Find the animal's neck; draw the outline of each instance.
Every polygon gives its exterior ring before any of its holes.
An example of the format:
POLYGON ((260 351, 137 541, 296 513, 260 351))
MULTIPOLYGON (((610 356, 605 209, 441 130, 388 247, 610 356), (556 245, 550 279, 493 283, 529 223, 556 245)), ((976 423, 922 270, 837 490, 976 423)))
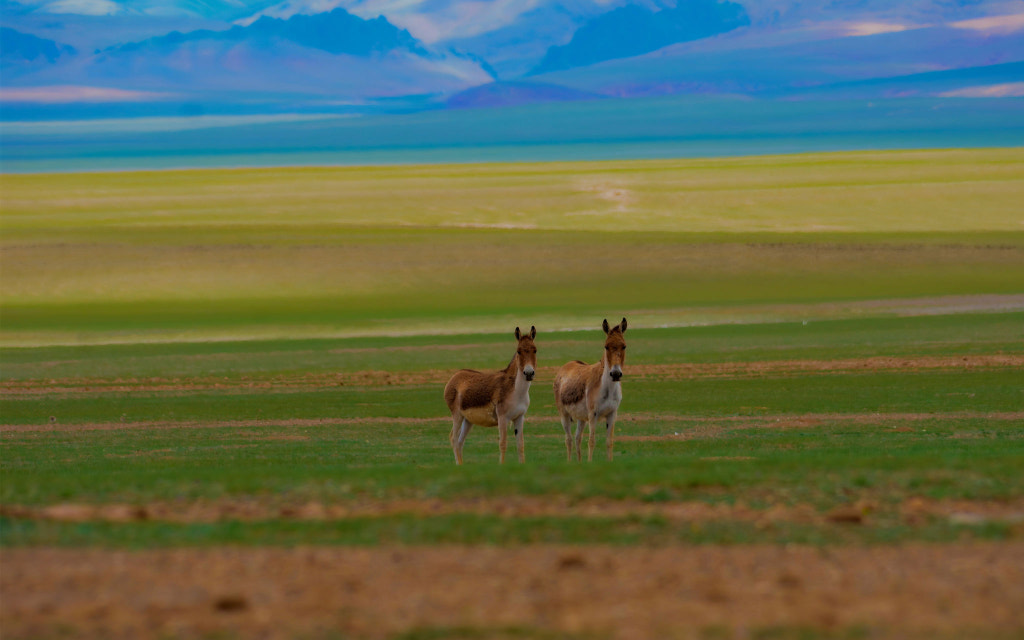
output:
POLYGON ((521 399, 525 397, 528 403, 528 395, 531 382, 527 379, 517 355, 506 370, 505 377, 506 385, 509 385, 509 393, 521 399))
POLYGON ((602 384, 611 385, 619 384, 619 381, 613 380, 611 376, 612 366, 605 355, 602 359, 602 384))
POLYGON ((518 354, 515 354, 509 364, 505 370, 505 376, 509 378, 514 378, 518 375, 520 370, 518 354))

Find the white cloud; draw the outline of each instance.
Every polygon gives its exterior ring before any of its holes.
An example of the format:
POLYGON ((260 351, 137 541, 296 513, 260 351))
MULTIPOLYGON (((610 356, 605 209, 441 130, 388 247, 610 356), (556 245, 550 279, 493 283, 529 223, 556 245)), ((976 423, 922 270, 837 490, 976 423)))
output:
POLYGON ((286 122, 295 122, 350 118, 356 116, 341 114, 278 114, 280 115, 232 116, 198 116, 129 118, 59 121, 17 121, 5 123, 5 129, 13 133, 25 135, 56 134, 106 133, 182 131, 208 128, 286 122))
POLYGON ((866 36, 904 31, 913 28, 900 24, 877 22, 860 22, 846 25, 846 35, 851 36, 866 36))
POLYGON ((452 2, 441 9, 427 13, 419 10, 418 2, 414 4, 400 0, 381 0, 374 4, 380 6, 391 22, 410 31, 413 35, 424 42, 431 43, 441 40, 470 37, 499 29, 512 23, 521 15, 534 9, 541 4, 541 0, 464 0, 452 2), (392 5, 404 5, 404 11, 392 5), (390 5, 385 11, 383 5, 390 5))
POLYGON ((951 91, 939 94, 942 97, 988 98, 999 97, 1024 97, 1024 82, 1009 83, 970 87, 951 91))
MULTIPOLYGON (((521 15, 536 8, 544 0, 455 0, 430 7, 425 0, 286 0, 237 23, 249 24, 263 15, 280 18, 288 18, 297 14, 312 14, 326 12, 340 7, 364 19, 372 19, 383 15, 393 24, 408 31, 416 38, 429 44, 441 40, 460 37, 468 37, 492 31, 508 25, 521 15)), ((598 5, 615 0, 594 0, 598 5)))
POLYGON ((122 12, 122 7, 117 3, 110 0, 59 0, 47 4, 42 8, 45 12, 57 14, 73 14, 103 16, 104 15, 113 15, 122 12))
POLYGON ((168 94, 151 92, 135 91, 97 87, 66 85, 57 85, 53 86, 13 88, 4 88, 0 93, 0 102, 19 103, 40 103, 51 104, 84 103, 134 102, 141 102, 157 100, 167 97, 168 94))
POLYGON ((1024 13, 1017 14, 994 16, 950 23, 954 28, 973 30, 993 34, 1005 35, 1024 30, 1024 13))

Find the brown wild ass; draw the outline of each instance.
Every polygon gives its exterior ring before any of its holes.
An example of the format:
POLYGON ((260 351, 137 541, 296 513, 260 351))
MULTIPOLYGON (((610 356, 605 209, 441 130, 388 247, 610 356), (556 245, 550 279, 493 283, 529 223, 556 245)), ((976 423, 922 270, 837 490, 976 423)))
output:
POLYGON ((589 436, 588 461, 591 461, 595 444, 595 430, 597 421, 602 420, 606 423, 607 458, 612 461, 614 429, 618 408, 622 398, 621 379, 626 347, 624 336, 628 322, 624 317, 619 325, 610 328, 606 318, 602 324, 606 337, 602 362, 589 365, 577 360, 563 365, 556 374, 553 386, 556 406, 563 426, 568 460, 572 461, 572 443, 571 424, 576 420, 575 445, 578 460, 582 460, 581 445, 583 420, 587 423, 589 436))
POLYGON ((509 423, 513 423, 519 460, 525 463, 524 432, 524 418, 530 403, 529 388, 536 371, 535 327, 531 327, 530 334, 521 334, 518 326, 513 333, 518 341, 517 350, 508 366, 503 370, 495 372, 482 372, 465 369, 456 372, 446 385, 444 391, 445 400, 454 420, 450 440, 457 464, 462 465, 464 441, 473 425, 492 427, 497 425, 499 433, 500 464, 504 462, 507 443, 507 430, 509 423))

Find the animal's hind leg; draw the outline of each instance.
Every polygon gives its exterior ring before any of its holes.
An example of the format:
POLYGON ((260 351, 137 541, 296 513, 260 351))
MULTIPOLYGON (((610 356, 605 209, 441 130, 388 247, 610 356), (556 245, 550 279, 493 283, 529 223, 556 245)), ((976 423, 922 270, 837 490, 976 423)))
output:
POLYGON ((582 446, 583 424, 583 420, 576 420, 575 437, 575 445, 577 456, 577 461, 582 462, 582 446))
POLYGON ((461 420, 459 427, 458 434, 455 436, 455 428, 454 424, 452 434, 454 438, 453 445, 457 465, 463 464, 463 449, 464 443, 472 426, 468 420, 460 416, 461 420))
POLYGON ((452 417, 453 419, 453 425, 449 437, 450 444, 455 455, 457 464, 460 463, 456 444, 463 418, 457 413, 453 413, 452 417))
POLYGON ((565 444, 567 451, 567 461, 572 462, 572 448, 573 436, 571 431, 572 425, 572 419, 567 413, 561 413, 560 416, 562 426, 565 433, 565 444))

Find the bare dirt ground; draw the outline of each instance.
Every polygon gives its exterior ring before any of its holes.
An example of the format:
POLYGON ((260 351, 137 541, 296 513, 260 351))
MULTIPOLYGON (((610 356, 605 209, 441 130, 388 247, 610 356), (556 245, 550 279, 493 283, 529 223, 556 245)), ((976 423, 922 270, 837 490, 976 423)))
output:
POLYGON ((630 639, 752 637, 767 629, 808 629, 839 633, 860 630, 870 638, 1019 637, 1024 631, 1024 542, 996 544, 905 545, 897 547, 825 548, 766 546, 710 546, 655 548, 565 547, 224 548, 141 551, 5 549, 0 577, 3 637, 148 638, 186 637, 295 638, 339 637, 386 638, 417 632, 422 637, 604 637, 630 639))

